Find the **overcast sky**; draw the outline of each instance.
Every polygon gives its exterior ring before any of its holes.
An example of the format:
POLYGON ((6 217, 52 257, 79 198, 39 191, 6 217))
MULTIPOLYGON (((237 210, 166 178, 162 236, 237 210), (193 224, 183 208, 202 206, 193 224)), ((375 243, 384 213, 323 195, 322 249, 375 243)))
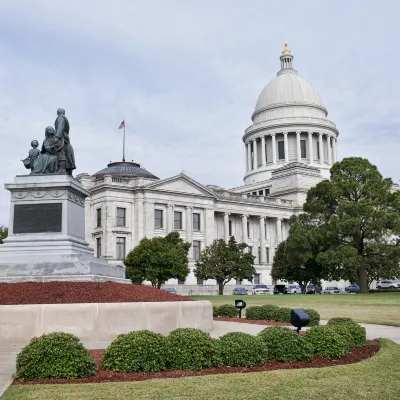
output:
MULTIPOLYGON (((183 171, 203 184, 216 184, 227 188, 241 185, 245 167, 242 134, 251 123, 250 118, 259 94, 280 68, 279 56, 286 41, 294 56, 294 66, 319 92, 329 113, 329 117, 339 128, 339 157, 364 156, 377 165, 383 175, 391 177, 397 182, 400 178, 399 153, 400 131, 399 28, 400 2, 396 0, 285 1, 253 0, 0 0, 0 87, 1 185, 26 172, 20 160, 27 156, 31 139, 43 140, 45 127, 54 123, 57 108, 64 107, 71 124, 71 141, 74 147, 78 173, 86 172, 92 174, 105 167, 110 160, 119 161, 122 156, 122 131, 117 129, 121 121, 126 117, 127 159, 137 161, 158 177, 165 178, 183 171)), ((8 224, 9 192, 0 188, 0 224, 8 224)))

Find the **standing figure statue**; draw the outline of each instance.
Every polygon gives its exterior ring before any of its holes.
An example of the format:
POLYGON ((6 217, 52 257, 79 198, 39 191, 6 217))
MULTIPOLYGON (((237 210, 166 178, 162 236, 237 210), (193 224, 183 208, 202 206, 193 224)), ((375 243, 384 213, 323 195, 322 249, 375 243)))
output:
POLYGON ((55 121, 55 137, 58 138, 58 143, 56 147, 58 158, 59 169, 58 170, 59 173, 67 173, 68 175, 72 175, 72 171, 76 168, 73 148, 70 142, 69 133, 70 127, 69 122, 65 114, 65 110, 60 107, 57 111, 58 118, 55 121))
POLYGON ((37 140, 33 140, 31 143, 31 147, 32 147, 29 151, 28 156, 26 159, 22 160, 26 168, 29 169, 33 170, 35 161, 37 160, 40 154, 40 150, 38 148, 39 144, 37 140))

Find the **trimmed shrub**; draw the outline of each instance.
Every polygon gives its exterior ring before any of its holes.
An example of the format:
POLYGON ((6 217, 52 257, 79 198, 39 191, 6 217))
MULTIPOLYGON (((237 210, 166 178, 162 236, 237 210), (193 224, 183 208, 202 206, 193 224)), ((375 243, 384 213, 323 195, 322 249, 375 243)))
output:
POLYGON ((225 335, 215 341, 216 345, 216 349, 215 364, 219 366, 242 367, 260 366, 265 364, 268 357, 268 352, 265 345, 259 338, 249 334, 240 332, 233 332, 225 335))
POLYGON ((213 305, 213 317, 217 317, 217 306, 213 305))
POLYGON ((351 323, 356 324, 356 323, 353 319, 349 318, 341 317, 337 317, 329 319, 327 325, 331 325, 346 324, 351 323))
POLYGON ((366 342, 366 329, 355 323, 343 323, 335 325, 330 325, 330 327, 340 334, 348 343, 350 351, 351 350, 357 347, 363 347, 366 342))
POLYGON ((267 327, 258 334, 258 336, 267 347, 268 355, 269 360, 286 362, 307 361, 311 361, 313 357, 313 349, 312 345, 299 335, 289 328, 283 327, 267 327))
POLYGON ((262 317, 260 319, 273 321, 275 317, 276 313, 279 309, 279 307, 274 305, 270 305, 268 304, 260 307, 260 313, 262 317))
POLYGON ((96 375, 97 367, 96 362, 91 358, 90 354, 76 336, 68 333, 57 332, 55 333, 45 334, 37 338, 33 338, 28 345, 21 350, 17 357, 15 378, 23 382, 32 380, 61 378, 72 379, 92 376, 96 375))
POLYGON ((167 360, 167 365, 169 369, 180 370, 200 370, 203 368, 208 368, 212 366, 215 352, 215 342, 210 336, 210 335, 198 329, 190 328, 178 328, 169 334, 169 335, 166 339, 168 359, 167 360))
POLYGON ((273 315, 273 320, 279 322, 289 322, 290 324, 291 314, 291 308, 282 307, 277 310, 276 310, 273 315))
POLYGON ((215 316, 218 317, 227 317, 234 318, 238 316, 238 312, 235 306, 230 304, 224 304, 216 308, 214 317, 215 316))
POLYGON ((309 316, 310 317, 310 321, 308 326, 316 326, 320 324, 320 315, 316 310, 312 309, 303 309, 303 311, 307 313, 309 316))
POLYGON ((314 353, 322 357, 327 358, 340 358, 344 357, 348 354, 349 350, 349 346, 348 341, 339 334, 335 329, 330 326, 315 326, 306 331, 304 336, 305 340, 311 344, 314 350, 314 353))
POLYGON ((247 308, 246 309, 246 319, 253 320, 259 320, 263 319, 262 316, 263 314, 260 306, 252 306, 247 308))
POLYGON ((146 330, 142 330, 120 335, 114 340, 104 352, 102 362, 104 369, 120 372, 135 372, 139 371, 147 373, 156 372, 166 369, 166 340, 162 335, 146 330))

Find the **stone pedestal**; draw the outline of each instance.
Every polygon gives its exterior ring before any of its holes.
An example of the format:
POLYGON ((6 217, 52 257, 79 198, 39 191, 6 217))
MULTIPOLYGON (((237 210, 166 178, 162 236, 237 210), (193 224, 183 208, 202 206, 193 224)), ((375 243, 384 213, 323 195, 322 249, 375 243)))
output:
POLYGON ((11 200, 9 230, 9 236, 0 247, 0 281, 23 281, 32 280, 36 281, 65 280, 100 281, 109 280, 125 282, 125 269, 109 265, 107 261, 93 256, 93 250, 85 240, 85 199, 89 194, 78 181, 68 175, 60 174, 16 176, 13 183, 5 184, 5 188, 11 192, 11 200))

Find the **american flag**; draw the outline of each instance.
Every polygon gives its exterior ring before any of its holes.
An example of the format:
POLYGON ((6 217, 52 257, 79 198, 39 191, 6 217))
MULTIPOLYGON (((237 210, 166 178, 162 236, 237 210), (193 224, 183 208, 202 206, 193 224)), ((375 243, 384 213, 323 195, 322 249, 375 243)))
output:
POLYGON ((126 128, 125 127, 125 120, 123 120, 120 125, 118 129, 126 128))

